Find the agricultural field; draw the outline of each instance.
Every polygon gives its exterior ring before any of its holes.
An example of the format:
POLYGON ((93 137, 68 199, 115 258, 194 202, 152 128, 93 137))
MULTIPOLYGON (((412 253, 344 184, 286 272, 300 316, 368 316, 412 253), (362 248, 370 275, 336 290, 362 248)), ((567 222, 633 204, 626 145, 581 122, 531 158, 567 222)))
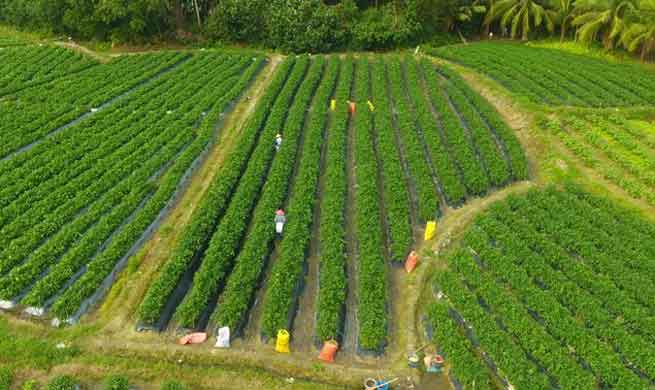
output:
POLYGON ((468 228, 460 247, 448 258, 449 271, 438 273, 434 283, 435 302, 429 310, 432 336, 452 362, 451 381, 467 388, 495 388, 500 385, 523 389, 564 388, 651 388, 655 374, 653 370, 654 343, 653 304, 651 298, 655 224, 644 220, 639 216, 602 198, 587 194, 575 186, 563 191, 552 187, 545 190, 536 190, 495 203, 468 228))
POLYGON ((558 118, 547 121, 543 127, 559 140, 571 154, 581 161, 583 165, 624 191, 632 198, 643 201, 651 206, 655 206, 655 124, 645 120, 632 119, 623 114, 583 113, 564 115, 558 118))
POLYGON ((603 60, 552 49, 532 47, 510 43, 487 42, 468 45, 455 45, 429 50, 431 54, 477 70, 490 77, 521 98, 526 98, 535 103, 554 106, 611 107, 652 106, 655 101, 655 73, 645 71, 637 65, 626 63, 613 63, 603 60))
POLYGON ((279 329, 293 329, 300 342, 316 343, 333 338, 344 342, 344 347, 381 352, 388 341, 388 273, 393 264, 402 262, 416 242, 416 233, 426 221, 436 219, 446 207, 461 206, 468 197, 478 196, 528 176, 527 161, 517 140, 495 111, 449 70, 407 56, 345 58, 304 56, 285 60, 257 108, 228 164, 218 173, 172 256, 168 259, 141 304, 137 314, 142 328, 213 330, 227 325, 235 335, 259 335, 265 339, 274 337, 279 329), (288 224, 282 237, 276 237, 272 219, 279 207, 287 211, 288 224), (302 330, 293 324, 300 299, 316 305, 313 311, 304 306, 302 313, 317 321, 300 321, 302 330), (271 143, 279 131, 283 136, 283 147, 276 153, 271 143), (315 291, 316 297, 303 298, 305 291, 315 291), (357 103, 349 116, 348 100, 357 103), (346 297, 351 293, 357 297, 347 305, 346 297), (329 109, 332 98, 335 102, 335 111, 329 109))
POLYGON ((360 388, 364 378, 399 377, 393 389, 558 389, 651 388, 655 382, 655 315, 654 292, 655 224, 655 74, 648 67, 500 41, 455 45, 419 52, 279 55, 238 49, 166 50, 120 55, 93 53, 93 57, 54 45, 18 44, 0 37, 0 213, 0 384, 50 383, 70 375, 88 388, 122 373, 140 389, 178 379, 195 388, 360 388), (413 367, 407 357, 437 354, 445 358, 444 372, 434 375, 413 367), (334 340, 339 344, 334 363, 317 360, 321 347, 334 340), (289 332, 291 354, 275 353, 280 329, 289 332), (194 346, 177 345, 182 336, 202 332, 209 340, 194 346), (230 328, 230 348, 213 348, 219 328, 230 328), (275 218, 281 208, 287 217, 282 233, 276 232, 275 218), (411 252, 418 255, 418 268, 406 270, 411 252), (437 232, 428 237, 433 221, 437 232))
POLYGON ((262 65, 263 59, 246 56, 205 53, 189 56, 165 54, 124 57, 108 65, 96 65, 73 76, 60 77, 51 89, 53 96, 40 97, 37 90, 26 89, 3 97, 3 107, 16 122, 2 123, 3 140, 7 140, 0 165, 2 183, 0 237, 0 298, 5 309, 19 305, 35 316, 47 313, 53 318, 74 322, 102 297, 124 265, 129 256, 156 226, 215 137, 216 123, 231 102, 237 98, 262 65), (122 94, 122 98, 103 109, 91 109, 90 114, 81 114, 90 106, 99 107, 122 94), (39 116, 36 108, 40 99, 46 100, 46 108, 39 116))

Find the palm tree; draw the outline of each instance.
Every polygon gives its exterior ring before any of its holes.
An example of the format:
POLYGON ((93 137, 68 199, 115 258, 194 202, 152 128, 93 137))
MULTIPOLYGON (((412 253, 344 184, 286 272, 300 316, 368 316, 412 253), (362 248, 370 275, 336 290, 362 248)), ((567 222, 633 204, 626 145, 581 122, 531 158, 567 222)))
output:
POLYGON ((637 9, 637 0, 581 0, 576 3, 576 10, 581 14, 573 19, 572 25, 579 26, 577 32, 577 36, 580 41, 589 42, 595 40, 598 34, 602 34, 602 38, 606 49, 613 49, 615 41, 621 34, 625 26, 624 17, 627 13, 637 9))
POLYGON ((497 0, 491 7, 487 16, 487 20, 489 23, 500 18, 500 25, 504 32, 511 22, 511 37, 514 38, 520 34, 523 40, 527 40, 532 27, 536 28, 540 26, 545 22, 547 29, 552 32, 554 28, 553 21, 550 15, 545 11, 544 7, 533 0, 497 0))
POLYGON ((563 42, 567 33, 567 29, 574 15, 574 0, 552 0, 551 9, 546 11, 550 16, 554 23, 560 25, 560 41, 563 42))
POLYGON ((642 61, 645 61, 648 54, 655 51, 655 0, 641 0, 638 11, 633 11, 626 20, 626 26, 623 31, 620 41, 627 50, 631 52, 636 52, 640 48, 640 56, 642 61))

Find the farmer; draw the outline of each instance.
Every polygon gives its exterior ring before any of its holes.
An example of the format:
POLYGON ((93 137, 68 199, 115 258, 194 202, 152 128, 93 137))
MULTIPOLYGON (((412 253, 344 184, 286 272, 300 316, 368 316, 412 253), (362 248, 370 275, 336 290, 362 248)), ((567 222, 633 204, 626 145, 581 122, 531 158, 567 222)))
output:
POLYGON ((285 213, 282 209, 278 209, 276 212, 275 219, 274 218, 276 233, 281 234, 282 234, 283 229, 284 225, 286 222, 286 218, 285 213))
POLYGON ((282 137, 280 133, 277 133, 276 137, 275 138, 274 144, 276 151, 279 151, 280 148, 282 143, 282 137))

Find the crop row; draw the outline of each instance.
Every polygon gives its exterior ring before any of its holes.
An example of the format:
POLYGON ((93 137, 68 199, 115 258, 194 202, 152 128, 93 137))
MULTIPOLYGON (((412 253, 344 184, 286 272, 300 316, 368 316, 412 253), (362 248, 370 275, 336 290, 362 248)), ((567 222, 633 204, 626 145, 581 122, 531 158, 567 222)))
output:
MULTIPOLYGON (((590 388, 601 386, 624 388, 648 388, 655 377, 652 309, 646 299, 636 296, 636 288, 626 284, 630 282, 643 289, 642 296, 651 294, 649 284, 640 274, 648 275, 652 268, 648 262, 655 250, 655 245, 647 238, 655 229, 652 224, 604 199, 584 193, 577 187, 568 184, 565 191, 552 188, 531 191, 524 195, 516 195, 493 205, 489 211, 478 218, 463 238, 464 247, 451 257, 449 270, 438 275, 438 285, 463 319, 474 344, 478 341, 482 356, 488 355, 499 370, 516 387, 520 381, 533 378, 520 387, 550 387, 545 383, 539 385, 535 378, 540 372, 550 384, 562 388, 590 388), (511 350, 507 343, 514 343, 521 347, 511 361, 506 360, 511 350), (515 366, 515 361, 527 359, 537 365, 532 368, 515 366), (503 333, 505 338, 503 355, 495 354, 503 333)), ((443 319, 446 308, 440 308, 443 319)))
POLYGON ((315 203, 321 167, 320 161, 326 126, 329 99, 334 90, 340 63, 338 58, 331 58, 313 100, 312 107, 308 114, 310 118, 305 131, 302 155, 294 181, 286 212, 289 220, 285 227, 284 237, 279 245, 279 253, 269 275, 262 306, 262 334, 272 338, 279 329, 289 329, 297 304, 296 293, 300 290, 306 258, 312 233, 315 203))
MULTIPOLYGON (((598 306, 605 306, 613 313, 624 318, 624 324, 630 331, 647 335, 653 340, 653 322, 650 318, 648 311, 625 292, 617 287, 610 277, 594 273, 590 268, 578 262, 571 261, 565 250, 534 230, 524 218, 512 214, 511 210, 503 208, 502 212, 508 212, 496 218, 506 226, 516 227, 515 235, 526 242, 532 242, 532 248, 539 253, 541 260, 539 264, 534 266, 536 273, 543 269, 543 264, 547 264, 559 272, 553 276, 560 279, 564 276, 577 285, 580 290, 584 288, 585 292, 579 292, 580 296, 584 296, 588 292, 595 295, 601 302, 598 306)), ((510 246, 518 254, 525 250, 517 243, 510 246)), ((503 227, 497 224, 495 232, 502 231, 503 227)), ((502 242, 504 237, 499 237, 497 242, 502 242)), ((567 285, 563 281, 559 280, 558 284, 567 285)), ((546 275, 548 270, 542 271, 546 275)), ((572 292, 578 290, 572 288, 572 292)), ((526 207, 526 211, 531 210, 526 207)))
POLYGON ((226 85, 220 88, 213 88, 210 83, 206 83, 204 88, 198 87, 200 96, 192 100, 194 107, 186 112, 184 126, 180 127, 182 133, 191 131, 195 136, 194 140, 188 144, 175 156, 175 160, 169 165, 161 178, 157 182, 157 189, 138 212, 121 229, 102 252, 87 264, 85 273, 56 300, 52 308, 53 313, 60 318, 67 318, 80 310, 85 301, 92 296, 115 269, 120 260, 139 240, 163 211, 181 186, 181 182, 192 168, 194 163, 215 137, 215 126, 229 104, 240 95, 260 67, 256 59, 241 76, 234 80, 226 80, 226 85))
POLYGON ((389 251, 392 261, 403 261, 409 252, 413 241, 410 213, 410 199, 407 179, 404 174, 398 146, 393 125, 392 108, 389 97, 385 65, 382 60, 376 60, 371 68, 372 85, 371 94, 375 102, 374 123, 374 128, 377 141, 377 149, 380 165, 383 189, 383 201, 385 206, 389 240, 389 251))
MULTIPOLYGON (((4 186, 0 196, 0 206, 3 207, 30 190, 37 188, 42 191, 42 187, 35 184, 47 184, 52 191, 85 172, 93 161, 113 151, 106 146, 120 136, 118 129, 130 129, 133 123, 146 121, 150 123, 175 118, 175 116, 169 116, 164 107, 164 99, 183 93, 189 96, 193 91, 180 92, 177 84, 197 68, 208 66, 209 58, 204 56, 192 60, 165 77, 160 78, 138 88, 134 92, 110 107, 42 141, 29 150, 14 155, 0 163, 0 170, 4 173, 0 181, 4 186), (53 176, 60 182, 53 187, 53 176), (68 145, 63 151, 58 149, 60 145, 68 145), (67 179, 62 178, 64 171, 67 179)), ((238 68, 235 62, 234 71, 238 68)))
POLYGON ((464 277, 467 285, 472 291, 461 294, 470 297, 461 303, 475 305, 477 300, 483 301, 487 306, 487 310, 506 327, 506 331, 514 336, 514 340, 520 347, 531 355, 551 376, 555 377, 560 388, 567 389, 593 388, 597 379, 576 361, 576 357, 556 339, 534 318, 528 314, 527 310, 520 310, 521 302, 519 298, 509 293, 500 286, 491 278, 481 272, 472 256, 468 255, 463 251, 452 257, 450 263, 452 269, 464 277))
POLYGON ((320 200, 321 214, 319 231, 320 245, 319 285, 317 302, 316 335, 320 341, 339 338, 339 334, 344 320, 344 312, 346 296, 346 255, 345 238, 347 183, 346 161, 347 157, 347 131, 349 120, 348 108, 346 102, 350 97, 354 66, 352 57, 348 57, 342 61, 335 97, 338 105, 333 115, 332 124, 327 135, 327 148, 325 162, 325 188, 320 200))
POLYGON ((636 65, 617 64, 555 50, 538 48, 521 45, 498 43, 480 43, 475 45, 461 46, 452 46, 431 50, 432 54, 452 60, 474 68, 488 74, 514 92, 527 97, 535 102, 544 103, 600 107, 646 105, 652 101, 655 92, 648 86, 653 84, 655 77, 636 65), (562 60, 567 63, 569 67, 561 67, 562 60))
POLYGON ((421 137, 407 94, 400 60, 394 56, 387 64, 387 72, 389 80, 391 95, 395 110, 396 122, 398 130, 411 176, 416 187, 418 216, 421 221, 434 220, 439 212, 439 198, 436 185, 427 158, 425 148, 421 141, 421 137))
MULTIPOLYGON (((290 58, 280 64, 275 76, 264 95, 259 100, 253 115, 248 121, 238 144, 230 154, 226 164, 215 177, 210 185, 207 194, 192 216, 190 223, 185 229, 178 245, 160 272, 157 278, 151 285, 138 310, 138 317, 141 322, 147 324, 155 324, 161 316, 165 305, 183 275, 189 268, 194 258, 202 255, 225 212, 231 197, 235 190, 246 168, 259 139, 268 116, 272 111, 277 97, 284 85, 294 64, 294 59, 290 58)), ((263 144, 267 145, 267 140, 263 139, 263 144)))
POLYGON ((118 59, 107 65, 97 66, 58 80, 48 87, 48 93, 44 95, 42 86, 31 87, 12 95, 2 108, 4 121, 0 126, 0 132, 5 140, 0 150, 1 158, 37 140, 63 125, 69 123, 91 109, 98 107, 166 69, 183 59, 185 55, 168 53, 152 55, 131 56, 118 59))
MULTIPOLYGON (((174 318, 178 326, 189 328, 197 327, 201 315, 214 303, 212 301, 224 283, 232 268, 234 259, 238 253, 249 226, 249 218, 259 199, 265 182, 272 174, 272 166, 280 154, 276 155, 272 144, 276 134, 284 128, 288 108, 301 85, 310 62, 307 57, 301 57, 296 63, 271 112, 261 136, 260 141, 236 190, 225 214, 213 235, 198 270, 194 275, 193 282, 182 303, 177 307, 174 318)), ((293 138, 283 130, 286 139, 285 146, 291 148, 293 138)), ((269 216, 271 221, 274 212, 269 216)))
POLYGON ((3 55, 0 67, 0 96, 2 96, 28 86, 32 83, 41 83, 56 79, 92 66, 97 66, 97 63, 89 58, 66 49, 51 47, 30 46, 11 48, 3 50, 3 55))
MULTIPOLYGON (((357 302, 358 344, 363 350, 379 351, 386 345, 388 324, 387 319, 387 269, 383 253, 384 245, 381 226, 382 217, 377 187, 378 166, 371 134, 372 128, 372 114, 368 109, 358 110, 353 119, 353 127, 354 147, 353 154, 355 169, 355 213, 354 217, 357 245, 357 302)), ((370 99, 370 72, 368 59, 364 58, 357 61, 355 75, 355 91, 354 96, 357 101, 364 101, 370 99)), ((432 216, 436 209, 431 209, 432 216)))

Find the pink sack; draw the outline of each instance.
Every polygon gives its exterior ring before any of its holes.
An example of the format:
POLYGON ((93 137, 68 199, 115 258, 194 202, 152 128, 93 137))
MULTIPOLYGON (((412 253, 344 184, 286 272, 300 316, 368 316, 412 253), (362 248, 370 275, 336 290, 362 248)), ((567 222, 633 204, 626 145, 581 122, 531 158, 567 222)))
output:
POLYGON ((206 341, 207 339, 207 333, 201 332, 197 332, 199 333, 192 333, 184 336, 178 340, 178 343, 182 345, 191 344, 200 344, 206 341))

